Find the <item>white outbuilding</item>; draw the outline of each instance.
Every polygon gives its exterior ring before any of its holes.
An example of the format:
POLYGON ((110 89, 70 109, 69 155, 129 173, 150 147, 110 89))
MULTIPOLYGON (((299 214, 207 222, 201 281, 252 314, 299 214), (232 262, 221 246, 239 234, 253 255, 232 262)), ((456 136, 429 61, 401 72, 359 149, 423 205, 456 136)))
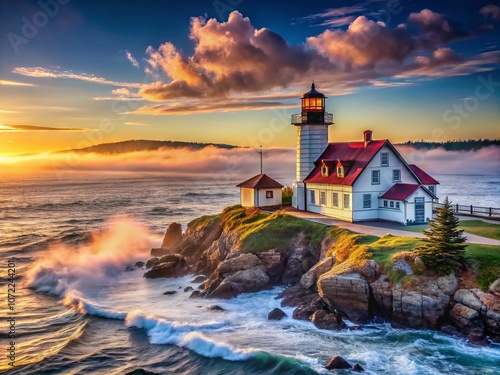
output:
POLYGON ((241 205, 245 207, 261 207, 281 205, 282 203, 282 191, 283 185, 265 174, 259 174, 237 185, 240 189, 240 197, 241 205))

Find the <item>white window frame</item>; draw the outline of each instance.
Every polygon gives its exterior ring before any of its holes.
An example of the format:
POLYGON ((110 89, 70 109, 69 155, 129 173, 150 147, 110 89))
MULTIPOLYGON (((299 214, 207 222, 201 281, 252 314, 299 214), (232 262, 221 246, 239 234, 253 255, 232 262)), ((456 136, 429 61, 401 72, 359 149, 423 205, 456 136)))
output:
POLYGON ((380 185, 380 170, 372 170, 371 173, 371 184, 374 185, 380 185), (376 180, 375 178, 376 175, 376 180))
POLYGON ((401 169, 393 169, 393 182, 401 182, 401 169), (399 173, 399 178, 397 178, 396 173, 399 173))
POLYGON ((430 192, 435 195, 436 193, 436 186, 434 185, 430 185, 428 186, 427 186, 430 192))
POLYGON ((274 194, 273 191, 266 191, 266 199, 270 199, 274 198, 274 194))
POLYGON ((389 203, 390 208, 394 208, 394 201, 391 200, 389 203))
POLYGON ((346 209, 350 209, 350 194, 346 193, 344 193, 343 196, 343 208, 346 209), (346 204, 347 201, 347 206, 346 204))
POLYGON ((390 166, 389 165, 389 153, 387 152, 381 152, 380 155, 380 163, 382 167, 390 166), (384 158, 386 159, 384 164, 384 158))
POLYGON ((399 210, 400 208, 400 202, 395 202, 395 208, 399 210))
POLYGON ((371 209, 371 194, 363 194, 363 208, 366 209, 371 209))
POLYGON ((338 208, 339 206, 339 193, 337 192, 333 192, 332 195, 332 206, 338 208))
POLYGON ((388 207, 388 201, 387 200, 383 200, 383 207, 386 208, 388 207))
POLYGON ((319 201, 321 206, 326 206, 326 191, 320 191, 320 196, 319 201))
POLYGON ((316 205, 315 191, 314 190, 310 190, 310 202, 312 205, 316 205))

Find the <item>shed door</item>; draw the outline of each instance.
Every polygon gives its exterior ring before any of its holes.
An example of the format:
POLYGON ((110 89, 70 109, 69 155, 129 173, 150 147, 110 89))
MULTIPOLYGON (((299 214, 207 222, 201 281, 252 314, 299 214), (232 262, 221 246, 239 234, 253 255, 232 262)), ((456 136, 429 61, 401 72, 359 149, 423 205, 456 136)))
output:
POLYGON ((415 222, 418 223, 424 223, 425 221, 425 202, 423 197, 416 197, 415 200, 415 222))

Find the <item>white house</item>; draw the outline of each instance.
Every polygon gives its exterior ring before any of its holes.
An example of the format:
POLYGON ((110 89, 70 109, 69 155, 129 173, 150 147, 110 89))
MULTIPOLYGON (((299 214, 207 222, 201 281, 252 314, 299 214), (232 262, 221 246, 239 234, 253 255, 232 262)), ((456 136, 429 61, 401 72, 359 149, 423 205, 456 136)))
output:
POLYGON ((282 205, 282 191, 283 185, 273 179, 265 174, 259 174, 237 185, 240 189, 240 195, 241 205, 245 207, 260 207, 282 205))
POLYGON ((319 213, 348 221, 385 220, 398 222, 403 224, 416 223, 423 223, 432 218, 432 204, 437 198, 437 181, 415 165, 409 165, 394 147, 388 139, 374 140, 372 131, 366 130, 361 141, 328 143, 328 126, 333 124, 333 115, 325 111, 325 96, 316 91, 313 83, 311 90, 302 97, 302 114, 292 115, 292 124, 297 127, 297 159, 296 180, 294 184, 293 206, 299 209, 319 213))

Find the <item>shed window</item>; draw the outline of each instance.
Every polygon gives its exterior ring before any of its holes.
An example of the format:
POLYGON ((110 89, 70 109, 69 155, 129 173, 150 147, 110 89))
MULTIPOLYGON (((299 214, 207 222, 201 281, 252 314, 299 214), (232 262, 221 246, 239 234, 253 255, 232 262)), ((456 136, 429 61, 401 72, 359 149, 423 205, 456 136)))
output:
POLYGON ((316 203, 315 195, 315 191, 314 190, 310 190, 310 198, 311 204, 315 205, 316 203))
POLYGON ((266 191, 266 198, 273 198, 273 191, 266 191))

